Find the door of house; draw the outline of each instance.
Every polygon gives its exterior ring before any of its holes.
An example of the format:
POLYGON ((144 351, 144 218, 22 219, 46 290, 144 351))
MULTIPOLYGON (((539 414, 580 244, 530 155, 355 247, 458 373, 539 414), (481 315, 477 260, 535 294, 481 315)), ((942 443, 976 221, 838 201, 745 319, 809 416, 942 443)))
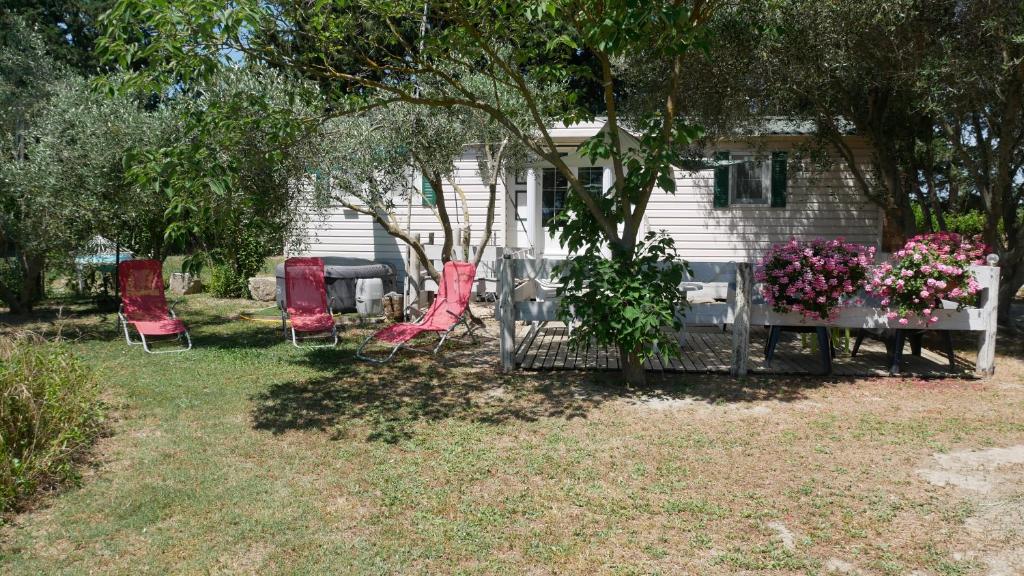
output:
MULTIPOLYGON (((566 197, 569 192, 567 179, 554 168, 545 168, 542 173, 540 185, 541 195, 541 207, 543 227, 543 253, 547 256, 564 257, 569 254, 568 248, 562 244, 558 237, 551 238, 548 233, 547 222, 553 217, 564 209, 566 197)), ((581 166, 575 169, 576 175, 587 192, 595 196, 600 196, 604 194, 607 186, 610 186, 610 171, 600 166, 581 166)))

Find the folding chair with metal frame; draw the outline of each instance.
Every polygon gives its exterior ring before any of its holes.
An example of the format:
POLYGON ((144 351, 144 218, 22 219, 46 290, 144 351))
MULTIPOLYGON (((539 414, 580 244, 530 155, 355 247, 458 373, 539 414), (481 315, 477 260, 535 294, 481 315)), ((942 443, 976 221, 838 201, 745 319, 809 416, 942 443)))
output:
POLYGON ((382 364, 391 360, 400 349, 407 349, 436 355, 455 330, 461 324, 465 326, 468 334, 475 344, 476 337, 468 320, 469 297, 477 268, 472 263, 451 261, 445 264, 437 297, 423 316, 416 323, 400 323, 391 325, 367 337, 361 344, 356 353, 357 358, 374 363, 382 364), (408 345, 415 337, 428 332, 432 332, 438 335, 438 342, 431 350, 419 349, 408 345), (364 353, 367 346, 376 338, 394 346, 385 357, 372 357, 364 353))
POLYGON ((285 280, 284 308, 281 313, 283 335, 287 341, 289 324, 291 329, 291 341, 295 347, 319 348, 336 346, 338 342, 337 326, 334 320, 333 297, 328 301, 326 294, 323 260, 319 258, 299 257, 287 258, 284 264, 285 280), (331 343, 299 345, 299 332, 320 334, 330 332, 331 343))
POLYGON ((162 263, 158 260, 129 260, 119 263, 118 278, 122 300, 118 313, 118 322, 123 328, 126 341, 129 346, 141 343, 147 353, 155 354, 183 352, 192 349, 192 342, 186 326, 176 315, 172 306, 168 306, 163 289, 162 263), (173 335, 179 343, 183 335, 187 345, 176 349, 166 350, 152 350, 148 338, 173 335), (131 337, 129 325, 134 326, 139 335, 141 342, 134 342, 131 337))

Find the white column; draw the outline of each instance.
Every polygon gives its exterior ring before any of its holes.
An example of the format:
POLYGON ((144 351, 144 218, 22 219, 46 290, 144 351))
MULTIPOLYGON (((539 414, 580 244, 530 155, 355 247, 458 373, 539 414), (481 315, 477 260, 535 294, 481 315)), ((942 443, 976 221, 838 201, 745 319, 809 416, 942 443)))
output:
POLYGON ((608 191, 614 184, 613 177, 614 179, 612 168, 609 166, 604 166, 602 174, 602 190, 606 195, 608 191))
POLYGON ((527 218, 526 227, 531 245, 535 248, 536 254, 536 258, 542 256, 543 248, 542 212, 541 205, 540 188, 538 185, 538 176, 540 171, 533 168, 528 168, 526 177, 527 185, 526 193, 527 199, 527 218))

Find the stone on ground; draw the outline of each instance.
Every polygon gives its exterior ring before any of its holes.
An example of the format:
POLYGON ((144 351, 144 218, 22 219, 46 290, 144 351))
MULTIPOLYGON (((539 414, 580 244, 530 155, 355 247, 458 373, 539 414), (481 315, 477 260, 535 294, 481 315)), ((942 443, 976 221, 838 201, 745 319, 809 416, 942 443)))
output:
POLYGON ((251 297, 254 301, 269 302, 276 300, 276 278, 272 277, 253 277, 248 279, 248 286, 251 297))
POLYGON ((169 288, 169 292, 176 295, 184 295, 201 293, 204 288, 200 279, 188 273, 172 273, 170 277, 169 288))

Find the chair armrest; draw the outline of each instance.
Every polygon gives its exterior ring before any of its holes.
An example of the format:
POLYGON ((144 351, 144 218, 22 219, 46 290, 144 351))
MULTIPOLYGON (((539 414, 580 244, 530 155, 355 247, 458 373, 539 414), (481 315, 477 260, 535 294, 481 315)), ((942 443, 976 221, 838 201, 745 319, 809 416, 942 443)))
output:
POLYGON ((334 307, 336 304, 336 297, 332 295, 328 301, 328 310, 329 312, 333 317, 334 313, 334 307))
POLYGON ((181 303, 184 299, 179 298, 170 303, 168 307, 168 311, 171 317, 172 318, 176 318, 175 307, 181 303))

